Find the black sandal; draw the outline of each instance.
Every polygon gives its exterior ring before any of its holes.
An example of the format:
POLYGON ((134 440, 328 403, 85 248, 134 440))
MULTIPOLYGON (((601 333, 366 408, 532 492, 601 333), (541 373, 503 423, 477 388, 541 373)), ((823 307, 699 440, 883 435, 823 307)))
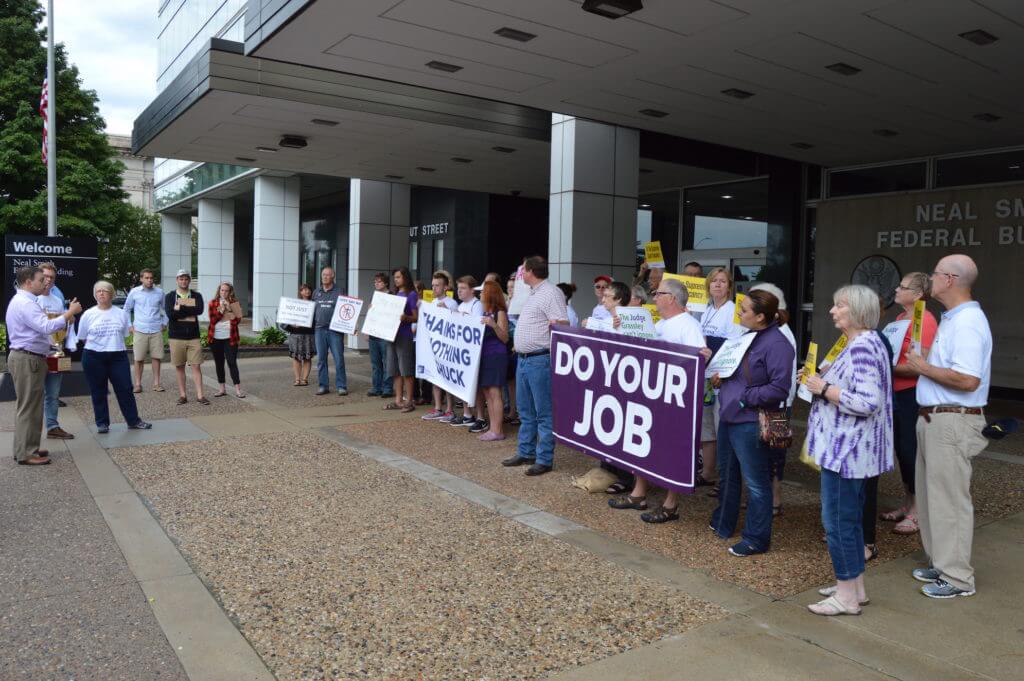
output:
POLYGON ((633 497, 629 495, 611 498, 608 503, 611 508, 619 510, 625 510, 629 509, 638 510, 644 510, 648 508, 646 497, 633 497))
POLYGON ((865 548, 868 550, 869 554, 865 561, 865 562, 869 562, 874 560, 878 558, 879 552, 876 544, 865 544, 865 548))
POLYGON ((631 488, 624 483, 620 481, 611 484, 605 491, 607 493, 605 494, 616 495, 622 494, 628 492, 631 488))
POLYGON ((679 519, 679 513, 678 506, 673 508, 666 508, 662 506, 652 511, 641 514, 641 519, 645 522, 655 524, 663 523, 679 519))

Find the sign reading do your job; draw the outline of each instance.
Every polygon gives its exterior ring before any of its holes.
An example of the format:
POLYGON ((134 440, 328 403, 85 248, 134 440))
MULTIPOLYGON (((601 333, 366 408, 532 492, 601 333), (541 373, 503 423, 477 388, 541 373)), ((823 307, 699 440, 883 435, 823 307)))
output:
POLYGON ((624 339, 621 335, 583 330, 552 328, 552 395, 555 436, 564 444, 642 476, 659 486, 686 493, 693 493, 696 453, 699 446, 704 384, 704 361, 697 349, 656 340, 624 339))

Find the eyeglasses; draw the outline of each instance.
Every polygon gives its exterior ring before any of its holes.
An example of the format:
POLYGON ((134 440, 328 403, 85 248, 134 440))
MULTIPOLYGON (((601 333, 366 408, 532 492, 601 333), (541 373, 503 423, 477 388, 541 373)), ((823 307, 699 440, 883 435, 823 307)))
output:
POLYGON ((604 290, 610 288, 606 285, 602 284, 595 284, 594 287, 595 290, 604 290))
POLYGON ((944 276, 948 278, 957 278, 961 275, 957 274, 942 272, 937 270, 932 272, 932 277, 939 276, 939 275, 944 276))
POLYGON ((897 290, 908 291, 917 291, 919 290, 912 287, 903 286, 901 283, 900 285, 896 286, 897 290))
POLYGON ((665 291, 656 291, 652 293, 652 296, 667 295, 671 295, 671 292, 665 291))

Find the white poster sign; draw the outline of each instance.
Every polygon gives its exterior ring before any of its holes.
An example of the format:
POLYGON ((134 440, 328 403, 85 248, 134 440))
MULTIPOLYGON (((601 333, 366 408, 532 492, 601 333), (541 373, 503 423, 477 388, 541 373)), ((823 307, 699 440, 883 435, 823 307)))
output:
POLYGON ((312 327, 316 308, 316 303, 311 300, 305 300, 285 297, 281 297, 279 303, 277 315, 277 323, 301 327, 312 327))
POLYGON ((756 337, 757 333, 747 333, 737 338, 725 341, 709 362, 704 375, 708 378, 717 373, 723 379, 732 375, 739 366, 745 354, 756 337))
POLYGON ((620 320, 618 331, 625 335, 651 339, 655 338, 655 329, 652 315, 649 310, 643 307, 616 307, 616 313, 620 320))
POLYGON ((585 320, 585 329, 592 331, 598 331, 610 333, 616 333, 617 331, 613 326, 613 320, 610 318, 603 319, 594 317, 590 317, 585 320))
POLYGON ((340 333, 353 334, 356 332, 356 325, 363 303, 362 299, 345 296, 338 296, 329 328, 340 333))
POLYGON ((400 324, 400 317, 404 312, 406 301, 405 297, 388 294, 381 291, 375 291, 362 328, 362 333, 393 342, 400 324))
POLYGON ((893 365, 895 366, 898 362, 903 341, 911 324, 911 319, 906 319, 892 322, 883 328, 882 333, 887 339, 893 351, 893 365))
POLYGON ((424 306, 420 308, 416 340, 416 378, 424 379, 464 401, 471 406, 475 406, 482 344, 485 327, 480 318, 470 317, 435 306, 424 306))
POLYGON ((532 289, 526 284, 523 278, 524 268, 521 264, 516 273, 513 295, 509 302, 508 315, 519 315, 526 301, 529 297, 532 289))

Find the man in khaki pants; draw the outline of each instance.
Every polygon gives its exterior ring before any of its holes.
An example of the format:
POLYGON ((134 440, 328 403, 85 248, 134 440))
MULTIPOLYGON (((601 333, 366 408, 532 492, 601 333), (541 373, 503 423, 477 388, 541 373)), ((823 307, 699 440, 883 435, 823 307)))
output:
POLYGON ((978 303, 971 298, 971 289, 979 274, 975 262, 966 255, 951 255, 940 260, 931 276, 932 296, 946 308, 927 359, 913 349, 908 354, 908 366, 920 375, 916 396, 921 409, 917 424, 918 452, 916 462, 916 487, 921 539, 931 566, 912 570, 914 578, 927 583, 920 589, 925 596, 944 599, 973 595, 975 591, 974 572, 970 562, 973 537, 974 512, 970 489, 973 458, 985 448, 987 441, 982 434, 985 424, 983 409, 987 402, 991 371, 992 337, 987 319, 978 303))
POLYGON ((47 367, 46 355, 51 351, 50 335, 73 321, 82 308, 75 298, 62 316, 49 319, 38 304, 37 297, 45 292, 46 284, 42 270, 34 266, 18 268, 16 275, 18 290, 10 302, 6 315, 6 322, 9 348, 8 367, 12 377, 16 394, 16 422, 13 454, 17 463, 23 465, 49 465, 48 452, 39 448, 43 418, 43 398, 47 367))

